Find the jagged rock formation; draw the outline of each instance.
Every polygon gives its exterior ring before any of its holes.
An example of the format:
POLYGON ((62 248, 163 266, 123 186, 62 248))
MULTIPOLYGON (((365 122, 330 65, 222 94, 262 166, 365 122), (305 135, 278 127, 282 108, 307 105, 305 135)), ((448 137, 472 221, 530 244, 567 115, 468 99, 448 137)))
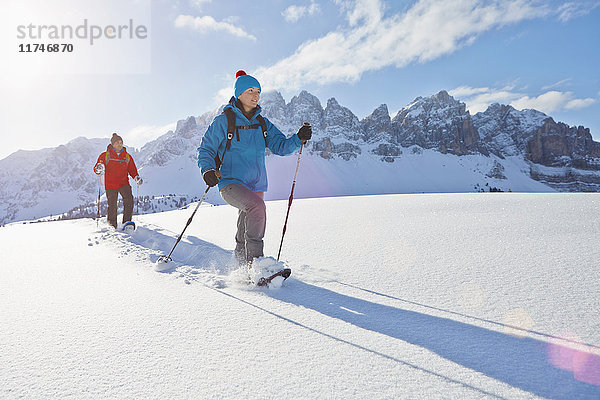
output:
POLYGON ((388 139, 392 131, 391 126, 391 120, 387 106, 388 105, 383 104, 378 107, 368 116, 361 121, 360 120, 361 129, 363 132, 364 140, 368 142, 376 142, 388 139))
MULTIPOLYGON (((361 121, 334 98, 329 99, 324 109, 319 99, 303 90, 287 104, 279 92, 263 92, 260 104, 264 115, 286 134, 295 134, 304 121, 313 125, 313 139, 306 146, 306 152, 330 161, 357 162, 369 157, 380 162, 382 167, 396 165, 401 158, 421 155, 426 150, 454 156, 480 156, 489 160, 481 176, 501 182, 508 180, 502 160, 509 157, 518 158, 530 167, 527 176, 555 189, 569 191, 600 191, 600 143, 594 141, 588 129, 581 127, 570 127, 536 110, 517 110, 507 105, 493 104, 484 111, 471 116, 465 105, 443 91, 428 97, 418 97, 391 118, 387 106, 383 103, 361 121)), ((61 213, 79 205, 94 202, 98 192, 98 181, 91 168, 98 154, 105 149, 108 139, 77 138, 66 145, 32 152, 20 151, 0 161, 0 224, 21 219, 61 213)), ((196 150, 208 126, 221 111, 221 107, 197 117, 191 117, 178 121, 176 129, 148 143, 141 150, 127 149, 132 153, 139 168, 157 174, 164 170, 163 176, 155 178, 159 192, 144 195, 170 193, 170 187, 184 177, 191 176, 190 180, 179 184, 177 194, 196 195, 199 179, 196 163, 196 150)))
POLYGON ((555 167, 571 167, 586 170, 596 170, 600 169, 600 143, 593 141, 590 131, 582 126, 576 127, 570 127, 563 123, 557 123, 551 118, 547 118, 544 123, 527 143, 527 158, 534 163, 555 167))
POLYGON ((323 118, 324 114, 324 111, 318 98, 304 90, 299 95, 295 96, 291 99, 290 103, 286 105, 286 119, 290 125, 300 127, 305 122, 307 122, 318 129, 324 129, 325 127, 323 118))
POLYGON ((426 98, 419 97, 411 104, 398 112, 392 121, 394 131, 393 136, 396 142, 404 147, 415 145, 425 148, 433 148, 443 153, 448 153, 459 155, 472 154, 476 152, 487 154, 485 147, 480 147, 480 138, 465 104, 455 100, 445 91, 441 91, 436 95, 426 98))
POLYGON ((487 110, 476 114, 473 118, 474 123, 478 130, 481 139, 486 149, 491 153, 501 158, 508 156, 514 156, 524 153, 529 141, 535 133, 548 117, 543 113, 536 110, 525 110, 519 111, 510 106, 495 103, 489 106, 487 110))
MULTIPOLYGON (((481 154, 487 156, 493 155, 499 158, 522 156, 531 164, 530 176, 559 190, 600 190, 600 143, 594 142, 588 129, 581 127, 569 127, 536 110, 517 110, 507 105, 491 104, 486 111, 471 116, 464 104, 443 91, 429 97, 419 97, 401 110, 391 119, 386 105, 382 104, 368 116, 360 121, 347 108, 343 107, 333 98, 328 100, 325 110, 317 98, 304 91, 286 104, 279 93, 270 94, 268 98, 277 101, 267 101, 263 112, 280 126, 288 127, 287 132, 292 134, 303 121, 311 122, 316 138, 307 147, 326 159, 341 158, 345 160, 356 158, 368 148, 368 152, 380 157, 381 161, 392 162, 403 154, 402 149, 410 147, 412 152, 419 152, 419 148, 436 150, 444 154, 465 155, 481 154), (540 166, 555 167, 555 170, 541 170, 540 166), (581 174, 581 170, 595 172, 581 174)), ((496 165, 486 176, 505 179, 500 165, 496 165)))
POLYGON ((174 132, 170 131, 159 138, 145 145, 140 152, 141 157, 140 162, 141 165, 157 166, 164 166, 174 159, 181 156, 187 156, 195 159, 195 151, 200 144, 201 138, 208 125, 199 125, 195 117, 188 117, 187 119, 178 121, 174 132))

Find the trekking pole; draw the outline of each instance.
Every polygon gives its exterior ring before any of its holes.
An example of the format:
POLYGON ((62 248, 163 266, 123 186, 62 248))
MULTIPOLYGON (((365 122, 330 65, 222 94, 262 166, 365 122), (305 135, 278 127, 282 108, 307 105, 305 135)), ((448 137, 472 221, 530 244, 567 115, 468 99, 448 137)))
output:
POLYGON ((97 219, 96 217, 97 224, 97 228, 98 226, 98 225, 100 217, 100 206, 101 188, 101 179, 102 175, 100 173, 99 176, 99 188, 97 202, 97 219))
POLYGON ((179 243, 185 231, 192 221, 193 218, 196 212, 203 201, 210 188, 210 185, 205 191, 192 214, 188 220, 183 230, 179 236, 177 240, 170 253, 166 256, 160 256, 157 262, 162 262, 166 263, 170 261, 172 261, 171 256, 178 243, 179 243))
MULTIPOLYGON (((192 214, 188 220, 183 230, 179 236, 177 240, 170 253, 166 256, 160 256, 157 262, 161 262, 166 263, 172 261, 171 256, 174 250, 181 239, 185 231, 190 224, 195 214, 211 187, 212 186, 208 186, 205 191, 192 214)), ((220 179, 219 168, 221 164, 225 157, 227 151, 227 147, 226 147, 221 158, 219 159, 220 161, 216 167, 217 174, 220 179)), ((227 131, 227 139, 231 140, 233 136, 233 132, 227 131)))
MULTIPOLYGON (((290 210, 293 200, 293 195, 296 183, 297 176, 301 157, 304 144, 302 141, 299 153, 294 177, 290 195, 288 201, 288 206, 285 220, 283 228, 282 236, 277 257, 277 261, 279 261, 281 251, 284 237, 286 232, 288 219, 290 210)), ((310 125, 305 122, 304 125, 310 125)))
POLYGON ((139 215, 139 183, 136 182, 137 186, 136 199, 136 215, 139 215))

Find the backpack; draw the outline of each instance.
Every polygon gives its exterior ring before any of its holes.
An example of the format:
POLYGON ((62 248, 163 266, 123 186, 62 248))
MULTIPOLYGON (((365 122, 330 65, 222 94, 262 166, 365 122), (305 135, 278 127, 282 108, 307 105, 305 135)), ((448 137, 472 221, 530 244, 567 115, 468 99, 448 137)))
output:
POLYGON ((111 161, 126 162, 128 168, 130 157, 129 153, 126 153, 125 159, 113 158, 110 157, 110 152, 108 149, 105 153, 105 166, 108 166, 108 162, 111 161))
POLYGON ((262 129, 265 145, 267 148, 267 132, 266 123, 261 114, 257 115, 258 124, 236 126, 236 117, 235 113, 230 107, 222 111, 226 115, 228 123, 226 135, 227 139, 226 146, 225 150, 221 159, 219 158, 218 153, 215 157, 215 161, 216 169, 219 170, 225 155, 226 151, 230 149, 231 145, 231 141, 235 133, 235 135, 238 142, 240 141, 239 136, 239 129, 255 129, 259 127, 262 129))

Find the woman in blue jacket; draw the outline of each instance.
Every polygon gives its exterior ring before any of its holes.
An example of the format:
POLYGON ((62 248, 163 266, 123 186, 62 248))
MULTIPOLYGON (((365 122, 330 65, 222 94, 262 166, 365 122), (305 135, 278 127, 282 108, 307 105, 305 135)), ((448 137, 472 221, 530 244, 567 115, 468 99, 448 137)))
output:
POLYGON ((288 155, 300 148, 301 143, 311 139, 312 131, 309 125, 302 126, 296 134, 288 138, 267 119, 260 116, 261 108, 258 104, 261 88, 258 80, 242 71, 237 71, 234 91, 235 95, 225 107, 224 112, 215 118, 205 133, 198 151, 198 165, 201 169, 204 180, 209 187, 218 185, 222 199, 239 210, 237 226, 235 254, 236 259, 242 264, 246 263, 250 264, 255 257, 263 256, 263 240, 266 224, 266 209, 264 201, 264 194, 268 187, 265 163, 265 147, 269 148, 275 155, 288 155), (235 133, 228 141, 228 118, 226 113, 235 114, 235 133))

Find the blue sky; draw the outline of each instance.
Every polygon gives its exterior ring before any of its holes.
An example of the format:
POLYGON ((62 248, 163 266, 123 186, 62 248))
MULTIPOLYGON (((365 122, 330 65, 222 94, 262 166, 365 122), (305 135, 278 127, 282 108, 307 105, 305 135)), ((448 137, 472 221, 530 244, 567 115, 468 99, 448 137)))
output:
MULTIPOLYGON (((21 65, 2 71, 0 82, 4 146, 0 150, 0 158, 20 149, 34 149, 56 146, 78 136, 108 138, 113 130, 122 133, 126 144, 138 147, 172 127, 177 120, 213 109, 231 96, 235 71, 242 69, 257 77, 265 89, 278 89, 287 101, 304 89, 314 94, 325 104, 332 96, 362 119, 384 102, 392 115, 419 96, 427 96, 443 89, 465 103, 473 115, 495 101, 518 108, 536 108, 565 123, 587 126, 597 141, 600 137, 600 0, 586 0, 567 2, 532 0, 455 0, 451 1, 315 0, 270 1, 164 0, 130 0, 151 12, 149 65, 143 71, 122 73, 23 72, 21 65)), ((100 14, 111 13, 111 18, 130 18, 126 1, 108 0, 101 2, 60 0, 40 18, 49 24, 76 4, 91 21, 100 14), (96 5, 86 10, 86 3, 96 5), (106 11, 97 7, 106 4, 106 11)), ((15 24, 25 22, 14 20, 3 22, 2 36, 14 36, 15 24)), ((21 4, 35 4, 36 0, 22 0, 21 4)), ((39 58, 21 59, 20 63, 43 59, 39 58)))

